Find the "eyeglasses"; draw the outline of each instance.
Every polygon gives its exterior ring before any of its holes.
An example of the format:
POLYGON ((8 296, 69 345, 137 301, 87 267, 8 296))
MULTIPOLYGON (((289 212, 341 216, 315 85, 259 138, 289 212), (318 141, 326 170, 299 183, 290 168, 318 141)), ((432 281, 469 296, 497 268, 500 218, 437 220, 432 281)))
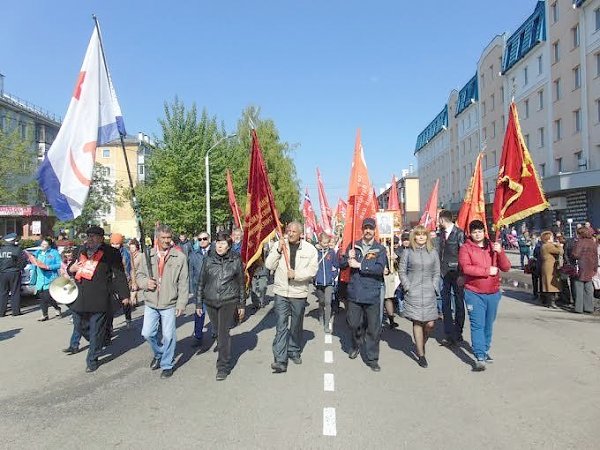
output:
POLYGON ((210 239, 207 237, 199 237, 199 240, 202 241, 207 241, 210 239))

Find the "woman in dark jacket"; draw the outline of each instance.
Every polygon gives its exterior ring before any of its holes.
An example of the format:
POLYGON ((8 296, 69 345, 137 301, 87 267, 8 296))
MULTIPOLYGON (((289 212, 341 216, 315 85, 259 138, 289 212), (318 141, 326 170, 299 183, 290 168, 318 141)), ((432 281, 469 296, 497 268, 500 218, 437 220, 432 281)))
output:
POLYGON ((584 226, 577 230, 578 239, 573 248, 572 253, 572 258, 576 260, 578 265, 578 273, 574 280, 575 290, 575 312, 580 313, 586 312, 592 314, 594 310, 593 303, 593 295, 594 291, 592 279, 597 273, 598 263, 598 247, 594 238, 592 229, 584 226))
POLYGON ((417 225, 410 234, 410 247, 403 251, 399 265, 399 275, 402 286, 405 292, 404 299, 404 316, 413 322, 413 332, 419 365, 424 368, 428 367, 428 363, 425 357, 425 344, 434 327, 435 321, 438 317, 437 303, 440 275, 440 263, 438 253, 434 248, 430 234, 423 225, 417 225))
POLYGON ((464 276, 464 297, 470 321, 472 345, 473 352, 476 358, 474 370, 479 371, 485 370, 486 364, 494 361, 489 354, 492 339, 493 327, 501 297, 500 288, 500 271, 506 272, 510 270, 511 265, 499 242, 491 243, 485 234, 485 228, 483 222, 479 220, 473 220, 469 225, 469 231, 470 237, 459 250, 459 265, 464 276))
POLYGON ((217 373, 216 377, 217 381, 225 380, 230 373, 231 349, 231 340, 229 332, 234 318, 234 314, 237 309, 239 319, 243 320, 245 313, 245 297, 244 272, 239 254, 231 251, 232 241, 228 233, 221 232, 216 235, 215 252, 210 252, 203 264, 196 292, 197 314, 201 316, 203 305, 205 306, 214 330, 217 334, 218 357, 217 362, 217 373))

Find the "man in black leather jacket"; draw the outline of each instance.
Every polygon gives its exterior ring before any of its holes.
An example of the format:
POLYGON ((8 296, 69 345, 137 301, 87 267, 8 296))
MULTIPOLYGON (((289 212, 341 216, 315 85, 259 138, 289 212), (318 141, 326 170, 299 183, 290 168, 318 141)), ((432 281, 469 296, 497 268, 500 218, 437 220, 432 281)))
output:
POLYGON ((442 290, 441 290, 444 327, 446 338, 441 342, 445 345, 452 345, 463 340, 462 335, 465 318, 465 311, 463 289, 457 283, 459 275, 458 256, 459 249, 463 244, 465 240, 464 231, 457 227, 452 220, 452 213, 446 209, 439 212, 439 222, 442 228, 439 238, 440 272, 442 280, 442 290), (455 300, 454 317, 452 311, 452 292, 455 300))

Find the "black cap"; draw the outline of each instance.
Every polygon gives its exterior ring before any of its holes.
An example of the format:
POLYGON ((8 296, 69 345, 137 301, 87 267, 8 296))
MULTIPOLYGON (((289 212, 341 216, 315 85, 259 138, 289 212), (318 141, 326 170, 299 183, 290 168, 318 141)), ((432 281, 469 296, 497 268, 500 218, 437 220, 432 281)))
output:
POLYGON ((375 219, 368 217, 364 219, 362 225, 362 229, 367 228, 365 227, 370 227, 374 229, 375 229, 376 225, 375 219))
POLYGON ((105 234, 104 229, 96 225, 93 225, 88 228, 86 232, 87 235, 93 234, 95 235, 104 236, 105 234))

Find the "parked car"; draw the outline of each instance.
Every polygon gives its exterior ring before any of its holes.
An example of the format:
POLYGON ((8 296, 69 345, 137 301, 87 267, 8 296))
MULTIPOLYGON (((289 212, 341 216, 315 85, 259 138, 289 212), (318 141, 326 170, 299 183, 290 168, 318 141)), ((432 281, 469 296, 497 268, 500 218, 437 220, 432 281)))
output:
MULTIPOLYGON (((34 285, 30 285, 32 270, 34 266, 29 262, 22 271, 21 276, 21 296, 34 296, 36 293, 34 285)), ((33 254, 42 247, 36 246, 25 249, 26 252, 33 254)))

